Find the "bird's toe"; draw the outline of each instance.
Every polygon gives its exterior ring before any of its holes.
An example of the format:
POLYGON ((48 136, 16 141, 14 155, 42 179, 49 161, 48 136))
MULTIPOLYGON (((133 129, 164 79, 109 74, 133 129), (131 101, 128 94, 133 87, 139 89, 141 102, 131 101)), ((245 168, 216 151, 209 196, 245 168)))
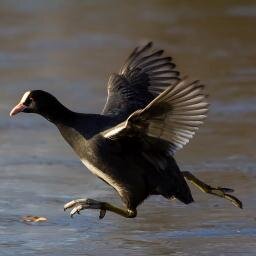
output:
POLYGON ((69 202, 64 205, 64 211, 65 211, 70 208, 72 208, 82 203, 84 203, 88 200, 86 199, 75 199, 77 200, 73 200, 69 202))
POLYGON ((234 191, 234 189, 222 187, 217 187, 217 189, 222 191, 224 193, 233 193, 234 191))
POLYGON ((71 218, 76 214, 80 214, 80 211, 84 209, 82 205, 79 205, 75 207, 71 210, 70 214, 71 218))
POLYGON ((106 210, 104 207, 104 203, 98 201, 93 199, 77 199, 69 202, 64 205, 64 211, 68 209, 73 208, 70 213, 71 218, 72 217, 76 214, 80 214, 80 211, 86 209, 99 209, 100 211, 99 217, 100 219, 104 218, 105 214, 106 214, 106 210))

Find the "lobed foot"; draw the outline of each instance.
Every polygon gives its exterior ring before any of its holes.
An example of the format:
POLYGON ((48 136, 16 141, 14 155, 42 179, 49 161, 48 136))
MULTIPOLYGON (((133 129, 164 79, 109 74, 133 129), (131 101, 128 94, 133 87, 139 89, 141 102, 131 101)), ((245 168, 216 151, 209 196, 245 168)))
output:
POLYGON ((73 208, 70 213, 71 218, 72 217, 76 214, 80 214, 80 211, 87 209, 99 209, 100 211, 99 219, 105 218, 104 217, 106 213, 106 210, 103 202, 100 202, 96 200, 90 199, 75 199, 77 200, 73 200, 64 205, 64 211, 66 211, 68 209, 73 208))
POLYGON ((234 190, 229 188, 224 188, 220 187, 214 188, 208 185, 203 191, 210 194, 227 199, 228 200, 234 205, 237 207, 242 209, 243 207, 242 203, 239 199, 232 195, 228 194, 234 192, 234 190))
POLYGON ((118 207, 106 202, 102 202, 91 199, 75 199, 77 200, 73 200, 68 203, 64 205, 64 211, 70 208, 73 208, 70 213, 71 218, 74 214, 79 214, 81 210, 88 209, 99 209, 100 213, 99 218, 101 219, 105 217, 106 211, 109 211, 117 214, 124 217, 129 218, 135 218, 137 214, 137 213, 136 209, 122 209, 118 207))
POLYGON ((186 172, 182 172, 185 178, 188 179, 188 180, 202 191, 206 193, 210 194, 227 199, 228 200, 234 205, 237 207, 242 209, 243 207, 242 203, 239 199, 232 195, 228 194, 234 192, 234 190, 229 188, 219 187, 215 188, 203 182, 194 176, 191 172, 185 171, 186 172))

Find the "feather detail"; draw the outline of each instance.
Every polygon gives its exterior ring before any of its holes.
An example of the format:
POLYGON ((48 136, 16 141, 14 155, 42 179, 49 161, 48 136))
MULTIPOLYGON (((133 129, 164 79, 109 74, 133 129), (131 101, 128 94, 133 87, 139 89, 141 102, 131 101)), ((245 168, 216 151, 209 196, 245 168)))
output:
POLYGON ((178 71, 174 70, 175 66, 172 62, 172 58, 170 57, 163 56, 164 50, 152 50, 153 44, 154 43, 150 42, 141 48, 135 48, 128 58, 118 74, 112 74, 109 79, 108 84, 108 96, 107 101, 103 110, 103 114, 106 115, 128 118, 127 117, 136 110, 144 108, 148 104, 157 96, 165 90, 171 85, 180 80, 178 71))
POLYGON ((107 138, 112 138, 122 136, 141 136, 147 138, 147 136, 156 138, 170 142, 169 151, 173 154, 178 150, 188 143, 190 139, 194 136, 195 132, 202 123, 206 116, 208 109, 205 95, 203 93, 204 86, 199 85, 199 81, 189 82, 186 78, 169 87, 147 105, 145 108, 137 110, 130 115, 127 120, 103 133, 103 136, 107 138))

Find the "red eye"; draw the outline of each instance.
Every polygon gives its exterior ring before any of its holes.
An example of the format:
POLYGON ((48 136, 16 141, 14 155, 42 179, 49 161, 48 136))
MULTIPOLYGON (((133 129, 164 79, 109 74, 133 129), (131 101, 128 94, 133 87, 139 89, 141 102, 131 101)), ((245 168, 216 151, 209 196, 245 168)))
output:
POLYGON ((24 105, 29 106, 33 100, 31 97, 28 97, 24 103, 24 105))

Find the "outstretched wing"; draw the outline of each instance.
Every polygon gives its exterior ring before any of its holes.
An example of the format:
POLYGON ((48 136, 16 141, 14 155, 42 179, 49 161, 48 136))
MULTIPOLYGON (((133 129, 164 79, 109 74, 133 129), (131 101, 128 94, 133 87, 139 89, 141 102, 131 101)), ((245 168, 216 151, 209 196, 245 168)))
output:
POLYGON ((206 116, 208 103, 206 101, 206 97, 203 93, 203 87, 198 81, 190 82, 185 79, 178 82, 168 88, 157 97, 144 108, 137 110, 130 115, 127 120, 112 128, 104 132, 102 136, 112 139, 118 139, 124 137, 137 137, 139 140, 147 142, 152 138, 163 140, 169 143, 169 149, 172 155, 173 154, 184 146, 193 136, 199 125, 203 123, 203 120, 206 116))
POLYGON ((173 84, 179 80, 179 71, 174 70, 175 64, 171 62, 173 58, 169 57, 163 57, 163 50, 152 50, 153 43, 151 42, 142 47, 135 49, 128 58, 118 74, 112 74, 109 79, 108 84, 108 96, 106 104, 103 110, 102 114, 106 115, 115 116, 126 118, 136 110, 144 107, 169 86, 173 84))

